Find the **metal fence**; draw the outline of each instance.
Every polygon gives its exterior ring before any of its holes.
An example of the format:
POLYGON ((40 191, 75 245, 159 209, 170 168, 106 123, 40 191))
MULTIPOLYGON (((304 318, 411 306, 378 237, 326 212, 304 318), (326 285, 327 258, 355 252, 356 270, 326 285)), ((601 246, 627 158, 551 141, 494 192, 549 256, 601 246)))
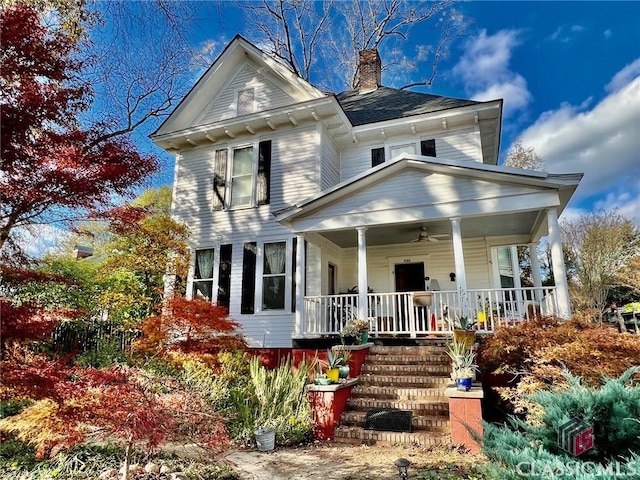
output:
POLYGON ((73 352, 79 354, 93 352, 97 352, 100 348, 108 343, 126 353, 130 352, 132 342, 141 336, 141 331, 137 329, 125 328, 120 324, 102 320, 87 320, 83 321, 66 322, 60 325, 52 334, 53 347, 55 351, 62 353, 69 353, 73 352))

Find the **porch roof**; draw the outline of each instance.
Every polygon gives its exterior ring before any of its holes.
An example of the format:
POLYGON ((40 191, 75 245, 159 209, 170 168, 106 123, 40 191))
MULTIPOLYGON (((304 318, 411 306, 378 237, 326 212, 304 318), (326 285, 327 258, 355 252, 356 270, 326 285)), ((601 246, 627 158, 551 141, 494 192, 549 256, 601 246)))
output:
POLYGON ((430 234, 449 233, 449 218, 461 216, 464 237, 511 235, 526 235, 534 241, 547 232, 543 213, 548 208, 556 208, 561 214, 579 183, 583 174, 553 174, 471 162, 447 160, 408 154, 403 154, 395 158, 275 214, 277 220, 297 232, 319 232, 340 246, 353 245, 353 235, 343 238, 339 232, 362 226, 373 227, 368 236, 374 243, 379 233, 379 244, 409 242, 419 228, 426 227, 430 234), (376 232, 375 227, 383 227, 382 231, 376 232))

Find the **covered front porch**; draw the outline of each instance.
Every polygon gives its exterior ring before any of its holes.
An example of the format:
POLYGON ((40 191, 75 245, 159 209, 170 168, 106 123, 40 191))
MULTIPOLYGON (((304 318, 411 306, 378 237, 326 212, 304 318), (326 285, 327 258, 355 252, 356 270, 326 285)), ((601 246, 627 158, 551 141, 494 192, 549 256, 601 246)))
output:
POLYGON ((368 319, 372 336, 416 337, 453 332, 455 318, 463 316, 477 320, 475 328, 481 332, 492 333, 499 325, 510 325, 539 314, 569 318, 571 314, 558 218, 578 183, 579 176, 531 172, 464 162, 453 162, 408 155, 376 168, 357 178, 334 187, 279 214, 278 219, 296 233, 297 245, 307 245, 295 251, 295 318, 294 339, 338 335, 347 321, 354 318, 368 319), (551 270, 555 283, 553 287, 543 287, 537 253, 538 243, 546 235, 551 254, 551 270), (530 270, 528 281, 522 284, 518 249, 528 249, 530 270), (427 292, 431 302, 419 301, 427 292))

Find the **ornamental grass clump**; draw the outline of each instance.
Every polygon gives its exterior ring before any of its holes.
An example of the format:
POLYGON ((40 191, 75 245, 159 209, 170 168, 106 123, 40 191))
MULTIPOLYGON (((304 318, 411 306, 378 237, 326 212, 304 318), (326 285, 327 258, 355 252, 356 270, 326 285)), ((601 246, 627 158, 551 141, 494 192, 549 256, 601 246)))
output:
POLYGON ((541 391, 530 396, 531 401, 539 405, 543 413, 540 424, 534 425, 513 417, 507 427, 485 424, 484 451, 487 456, 502 467, 504 473, 499 473, 497 469, 491 473, 497 478, 518 478, 525 471, 527 478, 535 479, 552 478, 554 474, 560 478, 615 478, 605 473, 613 468, 613 472, 640 473, 640 392, 640 385, 633 377, 640 372, 640 365, 629 369, 616 379, 607 379, 601 388, 591 388, 582 384, 580 378, 564 372, 568 388, 563 391, 541 391), (576 418, 584 424, 585 451, 569 453, 572 443, 566 443, 559 434, 568 423, 576 418), (588 476, 598 472, 606 472, 599 477, 588 476), (589 448, 589 437, 594 441, 589 448))
POLYGON ((254 441, 254 431, 260 428, 273 428, 276 432, 276 442, 281 445, 291 445, 310 440, 313 427, 311 408, 304 388, 309 381, 309 375, 317 366, 302 361, 295 369, 290 358, 282 362, 278 368, 270 370, 264 367, 258 357, 254 357, 249 363, 249 374, 250 380, 243 390, 235 390, 231 392, 231 399, 233 416, 229 422, 229 428, 233 438, 249 445, 254 441))

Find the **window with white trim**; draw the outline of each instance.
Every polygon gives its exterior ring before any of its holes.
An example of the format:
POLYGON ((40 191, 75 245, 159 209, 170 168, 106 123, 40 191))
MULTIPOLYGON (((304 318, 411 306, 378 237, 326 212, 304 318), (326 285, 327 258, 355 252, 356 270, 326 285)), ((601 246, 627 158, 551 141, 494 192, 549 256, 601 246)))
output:
POLYGON ((401 153, 414 154, 416 153, 416 143, 406 143, 408 144, 396 145, 390 147, 390 158, 394 159, 393 158, 401 154, 401 153))
POLYGON ((255 297, 256 310, 261 312, 280 311, 290 311, 292 298, 292 266, 293 246, 292 239, 288 239, 261 243, 258 250, 257 266, 256 299, 255 297))
POLYGON ((222 210, 230 208, 266 205, 270 203, 271 147, 273 143, 269 140, 249 144, 227 147, 215 150, 213 157, 213 210, 222 210))
POLYGON ((213 297, 214 271, 215 248, 195 250, 194 270, 192 290, 192 298, 197 298, 212 301, 213 297))
POLYGON ((254 179, 254 163, 253 146, 238 148, 233 150, 231 170, 231 193, 230 206, 233 207, 253 204, 252 203, 254 179))

